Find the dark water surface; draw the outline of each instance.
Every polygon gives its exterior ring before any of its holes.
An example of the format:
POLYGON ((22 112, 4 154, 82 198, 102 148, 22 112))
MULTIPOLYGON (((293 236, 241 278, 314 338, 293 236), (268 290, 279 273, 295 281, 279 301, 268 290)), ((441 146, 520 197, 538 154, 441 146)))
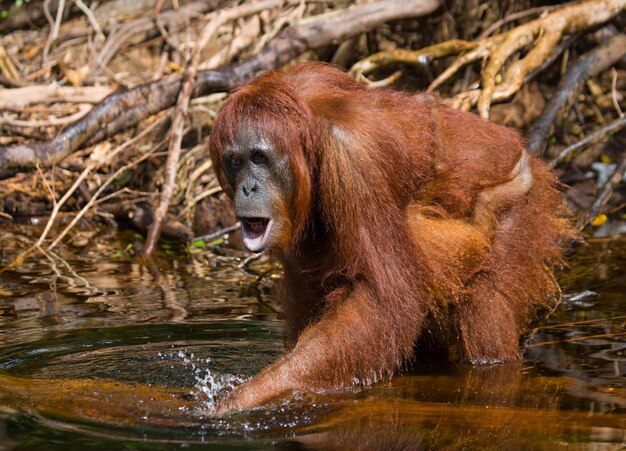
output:
MULTIPOLYGON (((497 449, 625 449, 626 431, 626 239, 594 240, 572 260, 570 270, 560 275, 566 294, 594 290, 598 297, 564 301, 548 320, 529 332, 524 342, 526 359, 520 364, 475 367, 428 361, 386 383, 356 392, 302 397, 254 411, 218 418, 210 415, 215 395, 255 373, 282 353, 281 323, 277 310, 279 269, 260 258, 240 268, 247 255, 233 251, 199 250, 193 254, 165 249, 158 269, 151 271, 133 261, 133 254, 140 242, 132 233, 85 232, 69 246, 33 256, 16 269, 0 274, 0 449, 219 449, 497 449)), ((5 265, 36 238, 39 228, 0 224, 0 266, 5 265)))

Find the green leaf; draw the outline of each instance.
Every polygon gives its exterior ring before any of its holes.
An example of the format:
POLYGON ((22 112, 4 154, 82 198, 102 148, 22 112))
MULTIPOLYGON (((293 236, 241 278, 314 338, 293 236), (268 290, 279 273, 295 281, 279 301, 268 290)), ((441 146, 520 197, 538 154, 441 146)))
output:
POLYGON ((206 243, 202 240, 197 240, 192 243, 193 248, 194 247, 200 248, 204 248, 206 247, 206 243))

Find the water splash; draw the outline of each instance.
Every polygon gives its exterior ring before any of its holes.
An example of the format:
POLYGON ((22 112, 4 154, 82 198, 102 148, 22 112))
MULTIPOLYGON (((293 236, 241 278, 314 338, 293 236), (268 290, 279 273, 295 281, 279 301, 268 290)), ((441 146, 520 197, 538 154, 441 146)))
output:
MULTIPOLYGON (((166 354, 158 353, 158 357, 162 359, 171 359, 176 358, 181 360, 185 368, 190 369, 195 380, 194 386, 189 393, 195 399, 198 404, 198 410, 204 413, 213 412, 218 404, 219 400, 241 383, 245 382, 246 378, 231 374, 220 374, 210 370, 211 358, 197 358, 194 353, 186 350, 180 350, 176 352, 166 354)), ((182 407, 181 409, 185 410, 188 408, 182 407)))

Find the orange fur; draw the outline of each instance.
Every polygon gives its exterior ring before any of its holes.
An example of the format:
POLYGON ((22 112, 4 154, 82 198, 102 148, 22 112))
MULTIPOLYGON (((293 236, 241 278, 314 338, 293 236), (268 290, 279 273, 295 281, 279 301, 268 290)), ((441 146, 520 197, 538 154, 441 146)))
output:
POLYGON ((475 362, 518 359, 518 337, 533 307, 553 303, 560 292, 549 269, 560 259, 559 240, 573 237, 554 176, 541 161, 528 157, 519 134, 470 114, 448 109, 430 95, 411 96, 401 92, 368 90, 346 74, 322 63, 303 63, 265 75, 235 92, 220 110, 211 137, 211 156, 221 181, 221 150, 236 139, 236 131, 250 124, 290 159, 296 188, 287 201, 292 233, 275 249, 285 267, 285 309, 290 351, 232 394, 223 404, 220 411, 253 406, 297 390, 321 390, 375 381, 390 375, 413 356, 414 345, 419 336, 429 331, 448 344, 457 344, 461 358, 475 362))

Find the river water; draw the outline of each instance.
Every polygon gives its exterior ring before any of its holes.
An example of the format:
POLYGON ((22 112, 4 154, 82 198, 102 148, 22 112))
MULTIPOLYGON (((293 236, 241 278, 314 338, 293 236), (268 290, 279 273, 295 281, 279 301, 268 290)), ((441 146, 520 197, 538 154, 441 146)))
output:
MULTIPOLYGON (((626 239, 589 240, 559 276, 566 295, 594 292, 594 296, 567 298, 546 320, 529 329, 523 341, 525 360, 518 364, 470 367, 427 358, 388 382, 354 392, 304 396, 255 410, 218 418, 210 414, 217 396, 274 360, 283 350, 277 286, 281 269, 262 258, 247 261, 248 254, 223 248, 161 249, 159 263, 150 269, 135 260, 142 238, 132 233, 100 229, 80 232, 70 243, 51 252, 34 254, 19 266, 0 275, 0 450, 135 449, 412 449, 625 449, 626 434, 626 239)), ((0 224, 0 262, 3 266, 32 243, 41 229, 33 226, 0 224)))

